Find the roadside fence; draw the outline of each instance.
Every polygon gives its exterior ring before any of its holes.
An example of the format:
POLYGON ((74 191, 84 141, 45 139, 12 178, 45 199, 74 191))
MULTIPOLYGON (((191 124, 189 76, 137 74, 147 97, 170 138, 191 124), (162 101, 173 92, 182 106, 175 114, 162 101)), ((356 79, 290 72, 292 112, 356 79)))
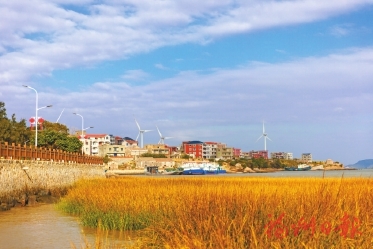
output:
POLYGON ((59 162, 71 163, 88 164, 103 164, 103 158, 95 156, 87 156, 76 153, 68 152, 60 150, 51 149, 43 148, 39 148, 32 146, 21 146, 20 144, 16 145, 13 142, 10 146, 7 142, 3 143, 0 143, 0 159, 27 160, 37 160, 59 162))

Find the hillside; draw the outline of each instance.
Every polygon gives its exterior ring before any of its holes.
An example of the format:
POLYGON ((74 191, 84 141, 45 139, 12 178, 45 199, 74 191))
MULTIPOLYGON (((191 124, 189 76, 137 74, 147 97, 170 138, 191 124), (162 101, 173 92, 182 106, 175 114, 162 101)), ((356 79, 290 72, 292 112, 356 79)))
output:
POLYGON ((360 169, 373 169, 373 159, 364 159, 366 160, 361 160, 356 163, 352 165, 348 165, 348 167, 360 169))

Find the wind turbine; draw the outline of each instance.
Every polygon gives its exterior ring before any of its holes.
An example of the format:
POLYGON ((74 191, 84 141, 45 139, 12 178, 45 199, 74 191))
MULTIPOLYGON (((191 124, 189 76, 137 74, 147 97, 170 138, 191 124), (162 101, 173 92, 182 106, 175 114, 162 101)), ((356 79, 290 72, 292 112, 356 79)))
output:
POLYGON ((162 135, 158 127, 159 126, 156 126, 160 137, 160 139, 158 143, 159 144, 165 144, 164 141, 165 139, 169 139, 173 137, 166 137, 162 136, 162 135))
POLYGON ((258 138, 256 142, 259 141, 263 136, 264 140, 264 150, 267 151, 266 146, 266 141, 267 139, 271 141, 272 141, 267 135, 267 133, 265 133, 264 120, 263 123, 263 131, 262 135, 258 138))
POLYGON ((56 122, 57 124, 61 116, 65 109, 65 107, 60 114, 56 122))
POLYGON ((137 142, 140 135, 140 143, 141 141, 140 145, 140 148, 143 148, 143 134, 152 130, 143 130, 141 129, 139 124, 135 118, 135 121, 139 130, 139 132, 136 138, 136 140, 137 142))

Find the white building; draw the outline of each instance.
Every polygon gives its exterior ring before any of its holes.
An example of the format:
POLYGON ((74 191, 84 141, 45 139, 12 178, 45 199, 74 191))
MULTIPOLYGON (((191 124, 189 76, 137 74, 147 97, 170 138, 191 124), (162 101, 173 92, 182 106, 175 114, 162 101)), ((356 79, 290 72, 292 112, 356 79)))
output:
POLYGON ((202 146, 202 151, 203 155, 202 155, 204 159, 215 159, 217 157, 217 153, 218 143, 216 142, 204 142, 202 146))
POLYGON ((104 144, 108 144, 110 145, 112 141, 112 135, 106 134, 85 134, 84 136, 83 134, 83 139, 80 135, 79 139, 83 144, 83 150, 84 154, 89 155, 99 155, 99 146, 104 144))
POLYGON ((303 153, 301 156, 301 160, 304 162, 312 162, 312 154, 310 153, 303 153))
POLYGON ((278 159, 293 160, 293 153, 287 152, 271 152, 270 157, 271 155, 271 159, 278 159))

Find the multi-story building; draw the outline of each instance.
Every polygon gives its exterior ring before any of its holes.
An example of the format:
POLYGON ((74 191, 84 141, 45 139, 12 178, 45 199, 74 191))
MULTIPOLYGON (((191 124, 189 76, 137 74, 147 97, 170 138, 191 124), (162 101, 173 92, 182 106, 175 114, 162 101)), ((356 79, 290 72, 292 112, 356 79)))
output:
POLYGON ((240 157, 241 149, 229 147, 228 148, 226 144, 218 142, 211 142, 191 141, 182 142, 181 150, 186 154, 195 158, 212 159, 217 159, 215 158, 224 159, 229 159, 236 158, 240 157))
POLYGON ((251 157, 252 158, 261 158, 268 159, 268 151, 266 150, 263 150, 259 151, 250 151, 251 157))
POLYGON ((235 158, 239 158, 241 155, 241 149, 237 148, 233 148, 233 157, 235 158))
POLYGON ((280 159, 293 160, 293 153, 285 152, 273 152, 270 155, 272 160, 273 159, 280 159))
POLYGON ((241 150, 240 157, 240 158, 249 159, 251 159, 251 153, 249 152, 242 152, 241 150))
POLYGON ((169 156, 170 154, 170 150, 166 145, 162 144, 147 144, 149 145, 145 145, 145 149, 147 149, 148 153, 155 154, 162 154, 166 156, 169 156))
POLYGON ((143 154, 148 153, 148 150, 144 148, 134 147, 126 147, 125 152, 125 156, 128 157, 136 157, 134 158, 141 156, 143 154))
POLYGON ((122 145, 125 145, 129 147, 136 147, 138 146, 138 142, 137 141, 132 139, 128 137, 124 137, 122 143, 122 145))
POLYGON ((202 146, 203 156, 204 159, 215 159, 217 156, 217 148, 219 143, 215 142, 204 142, 202 146))
POLYGON ((302 153, 301 158, 302 161, 305 162, 312 162, 312 154, 310 153, 302 153))
POLYGON ((103 158, 106 154, 107 155, 111 157, 124 157, 125 155, 125 151, 127 147, 128 146, 123 145, 119 145, 113 144, 115 145, 107 144, 103 144, 99 146, 99 149, 98 156, 102 156, 103 158))
POLYGON ((117 145, 122 145, 122 144, 124 140, 124 139, 118 136, 115 136, 114 139, 114 144, 117 145))
POLYGON ((98 155, 99 153, 99 146, 104 144, 108 144, 110 145, 112 141, 112 135, 106 134, 84 134, 83 137, 79 134, 79 140, 82 141, 83 145, 83 153, 89 155, 98 155))
POLYGON ((234 155, 234 148, 230 147, 218 147, 217 152, 217 158, 222 159, 222 160, 233 159, 234 155))
POLYGON ((188 155, 194 158, 201 158, 203 157, 202 150, 203 146, 203 142, 199 141, 183 141, 182 144, 183 152, 188 155))

